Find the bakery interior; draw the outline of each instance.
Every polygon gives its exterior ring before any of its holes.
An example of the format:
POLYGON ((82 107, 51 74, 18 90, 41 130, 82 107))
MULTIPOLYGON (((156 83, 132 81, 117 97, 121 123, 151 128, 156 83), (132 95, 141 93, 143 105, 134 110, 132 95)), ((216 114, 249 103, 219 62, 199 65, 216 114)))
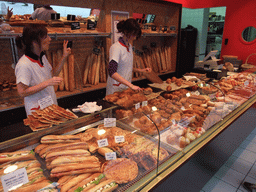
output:
MULTIPOLYGON (((0 94, 1 132, 0 152, 16 151, 25 148, 33 149, 39 144, 42 137, 49 135, 81 135, 91 128, 100 127, 104 122, 104 118, 117 118, 117 126, 129 132, 135 131, 141 136, 155 142, 155 148, 160 145, 163 149, 157 151, 167 151, 169 155, 163 161, 159 156, 150 167, 138 161, 139 173, 134 180, 124 183, 120 182, 119 187, 114 191, 209 191, 205 186, 215 175, 236 150, 247 138, 255 128, 255 119, 253 115, 255 111, 255 67, 256 49, 255 16, 253 16, 255 5, 252 0, 244 2, 185 0, 157 1, 136 1, 132 0, 121 2, 116 0, 70 1, 52 1, 16 0, 12 4, 50 4, 57 7, 77 8, 86 10, 85 15, 77 16, 74 22, 79 22, 80 28, 74 30, 70 27, 74 21, 67 20, 67 14, 77 14, 67 9, 59 20, 52 20, 47 22, 37 21, 47 26, 52 42, 47 58, 53 62, 61 48, 63 40, 73 40, 72 52, 74 56, 75 86, 72 90, 66 85, 56 91, 59 106, 72 111, 80 105, 86 102, 96 102, 98 106, 102 106, 102 110, 92 113, 74 112, 74 119, 54 125, 50 128, 34 130, 30 127, 25 125, 23 120, 27 118, 23 104, 23 99, 19 97, 15 88, 15 82, 14 67, 22 53, 15 46, 15 36, 20 34, 26 21, 25 14, 13 12, 16 19, 4 22, 10 25, 0 33, 1 48, 0 65, 0 94), (193 128, 204 127, 204 131, 194 129, 198 137, 190 140, 191 144, 179 145, 174 145, 172 140, 168 143, 166 135, 176 125, 175 121, 168 122, 173 126, 159 126, 151 132, 142 129, 140 123, 146 121, 151 117, 150 123, 163 118, 166 113, 156 116, 138 112, 138 105, 134 102, 131 107, 124 106, 127 102, 121 104, 105 97, 106 89, 106 69, 109 47, 119 35, 113 32, 113 22, 122 19, 133 17, 139 21, 148 20, 142 26, 142 37, 134 42, 135 52, 135 63, 152 67, 154 72, 151 77, 134 72, 133 83, 144 88, 151 87, 152 93, 143 95, 141 108, 147 108, 152 105, 160 106, 159 102, 180 106, 183 112, 175 108, 169 115, 178 112, 184 115, 186 111, 181 106, 181 99, 178 103, 173 93, 181 94, 185 97, 190 97, 190 104, 201 102, 198 106, 207 107, 208 113, 203 110, 205 118, 199 126, 188 124, 193 128), (235 102, 228 95, 224 96, 224 102, 228 103, 229 108, 215 107, 221 109, 214 112, 209 112, 216 101, 223 102, 223 97, 215 94, 228 93, 231 84, 235 94, 242 93, 240 100, 235 102), (196 75, 201 80, 210 82, 206 85, 196 84, 201 95, 207 95, 207 99, 197 96, 196 99, 187 95, 195 91, 195 81, 184 81, 184 75, 196 75), (96 28, 87 29, 91 10, 99 10, 90 21, 97 21, 96 28), (95 76, 89 71, 93 68, 86 70, 88 65, 97 65, 97 61, 102 61, 95 76), (181 86, 176 83, 175 78, 182 82, 181 86), (223 82, 228 76, 232 77, 227 82, 223 82), (220 33, 216 34, 218 27, 222 29, 220 33), (157 60, 158 54, 161 60, 161 65, 157 60), (219 9, 223 10, 221 14, 217 13, 219 9), (123 114, 134 114, 128 117, 123 114), (161 95, 161 99, 156 98, 161 95)), ((240 183, 236 186, 231 184, 233 191, 246 191, 240 183)), ((249 177, 254 181, 255 177, 249 177)))

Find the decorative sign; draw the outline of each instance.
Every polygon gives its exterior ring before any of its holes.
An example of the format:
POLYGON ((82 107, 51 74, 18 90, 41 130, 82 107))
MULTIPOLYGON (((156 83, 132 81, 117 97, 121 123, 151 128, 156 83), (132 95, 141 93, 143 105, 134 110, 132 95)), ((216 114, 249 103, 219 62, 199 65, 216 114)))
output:
POLYGON ((38 101, 39 107, 40 105, 40 109, 43 109, 53 104, 54 103, 51 96, 50 95, 48 96, 43 98, 39 100, 38 101))
POLYGON ((106 137, 105 139, 99 140, 97 140, 98 145, 101 149, 101 147, 105 147, 108 146, 108 141, 106 137))
POLYGON ((1 179, 2 185, 5 192, 9 191, 10 189, 14 189, 18 187, 18 186, 22 186, 22 185, 27 183, 29 182, 26 170, 25 168, 22 168, 17 170, 2 176, 1 179))
POLYGON ((104 127, 116 127, 116 118, 104 118, 104 127))

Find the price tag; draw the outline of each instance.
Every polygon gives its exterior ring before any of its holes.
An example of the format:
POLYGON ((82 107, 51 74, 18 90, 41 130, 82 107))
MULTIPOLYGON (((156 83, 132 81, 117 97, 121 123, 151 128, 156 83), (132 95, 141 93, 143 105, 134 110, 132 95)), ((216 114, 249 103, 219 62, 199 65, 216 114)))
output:
POLYGON ((245 81, 244 84, 246 86, 250 85, 249 84, 249 81, 245 81))
POLYGON ((135 108, 136 110, 140 108, 140 103, 136 103, 138 104, 135 104, 135 108))
POLYGON ((53 104, 54 103, 53 100, 50 95, 48 96, 43 98, 39 100, 38 101, 39 107, 40 105, 40 109, 43 109, 53 104))
POLYGON ((105 159, 108 160, 115 160, 116 158, 116 152, 108 152, 110 153, 105 153, 105 159))
POLYGON ((71 30, 81 29, 80 28, 80 23, 78 22, 72 22, 71 25, 71 30))
POLYGON ((14 189, 19 186, 20 186, 29 182, 26 170, 25 168, 22 168, 15 171, 2 176, 1 179, 2 185, 5 192, 9 191, 10 189, 14 189))
POLYGON ((104 118, 104 127, 116 127, 116 118, 104 118))
POLYGON ((148 105, 148 101, 142 101, 142 107, 147 106, 148 105))
POLYGON ((125 140, 124 136, 115 136, 115 143, 121 143, 125 141, 125 140))
POLYGON ((184 112, 185 109, 184 105, 183 107, 182 105, 181 110, 183 110, 184 112))
POLYGON ((105 147, 108 146, 108 141, 106 137, 105 139, 99 140, 97 140, 98 145, 101 149, 101 147, 105 147))

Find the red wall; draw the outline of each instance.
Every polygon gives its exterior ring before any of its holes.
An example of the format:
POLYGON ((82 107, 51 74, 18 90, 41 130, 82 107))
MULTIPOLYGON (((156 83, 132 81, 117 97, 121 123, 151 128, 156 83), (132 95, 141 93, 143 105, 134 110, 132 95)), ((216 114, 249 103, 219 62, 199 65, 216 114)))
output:
MULTIPOLYGON (((226 6, 226 13, 224 29, 221 55, 234 55, 238 56, 238 59, 242 59, 244 63, 246 59, 251 53, 256 53, 256 40, 251 44, 246 44, 241 40, 241 36, 243 29, 249 26, 254 26, 256 29, 256 5, 255 0, 243 0, 245 1, 237 0, 226 0, 222 1, 218 0, 203 0, 205 1, 199 0, 167 0, 169 1, 182 4, 183 7, 190 8, 206 8, 215 7, 226 6), (224 46, 224 40, 228 38, 228 44, 224 46)), ((250 56, 249 63, 256 63, 256 56, 250 56)))

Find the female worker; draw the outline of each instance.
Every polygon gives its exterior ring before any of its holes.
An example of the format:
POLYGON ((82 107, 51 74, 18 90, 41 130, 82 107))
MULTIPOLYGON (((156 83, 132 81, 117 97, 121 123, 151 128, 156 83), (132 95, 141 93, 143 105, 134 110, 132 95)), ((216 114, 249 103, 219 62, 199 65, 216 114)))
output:
POLYGON ((113 94, 114 92, 121 91, 128 88, 128 87, 139 92, 141 88, 132 84, 131 82, 132 78, 132 72, 151 72, 151 68, 140 69, 138 68, 133 68, 133 56, 132 43, 136 38, 138 39, 141 35, 141 29, 139 25, 136 20, 131 18, 124 21, 120 21, 117 25, 118 32, 123 34, 122 35, 117 42, 113 44, 110 48, 110 55, 108 69, 109 74, 108 77, 106 91, 106 95, 113 94))
POLYGON ((71 48, 67 48, 67 41, 64 41, 63 46, 63 55, 57 66, 53 68, 46 58, 45 53, 49 48, 51 38, 48 36, 46 26, 31 24, 24 27, 22 36, 17 36, 16 41, 17 47, 21 49, 24 48, 25 53, 19 60, 16 66, 15 71, 17 87, 17 90, 20 96, 24 98, 24 102, 27 115, 31 115, 32 111, 41 108, 39 103, 45 102, 57 104, 57 101, 53 85, 58 85, 63 79, 57 76, 61 70, 63 66, 65 60, 71 52, 71 48))

